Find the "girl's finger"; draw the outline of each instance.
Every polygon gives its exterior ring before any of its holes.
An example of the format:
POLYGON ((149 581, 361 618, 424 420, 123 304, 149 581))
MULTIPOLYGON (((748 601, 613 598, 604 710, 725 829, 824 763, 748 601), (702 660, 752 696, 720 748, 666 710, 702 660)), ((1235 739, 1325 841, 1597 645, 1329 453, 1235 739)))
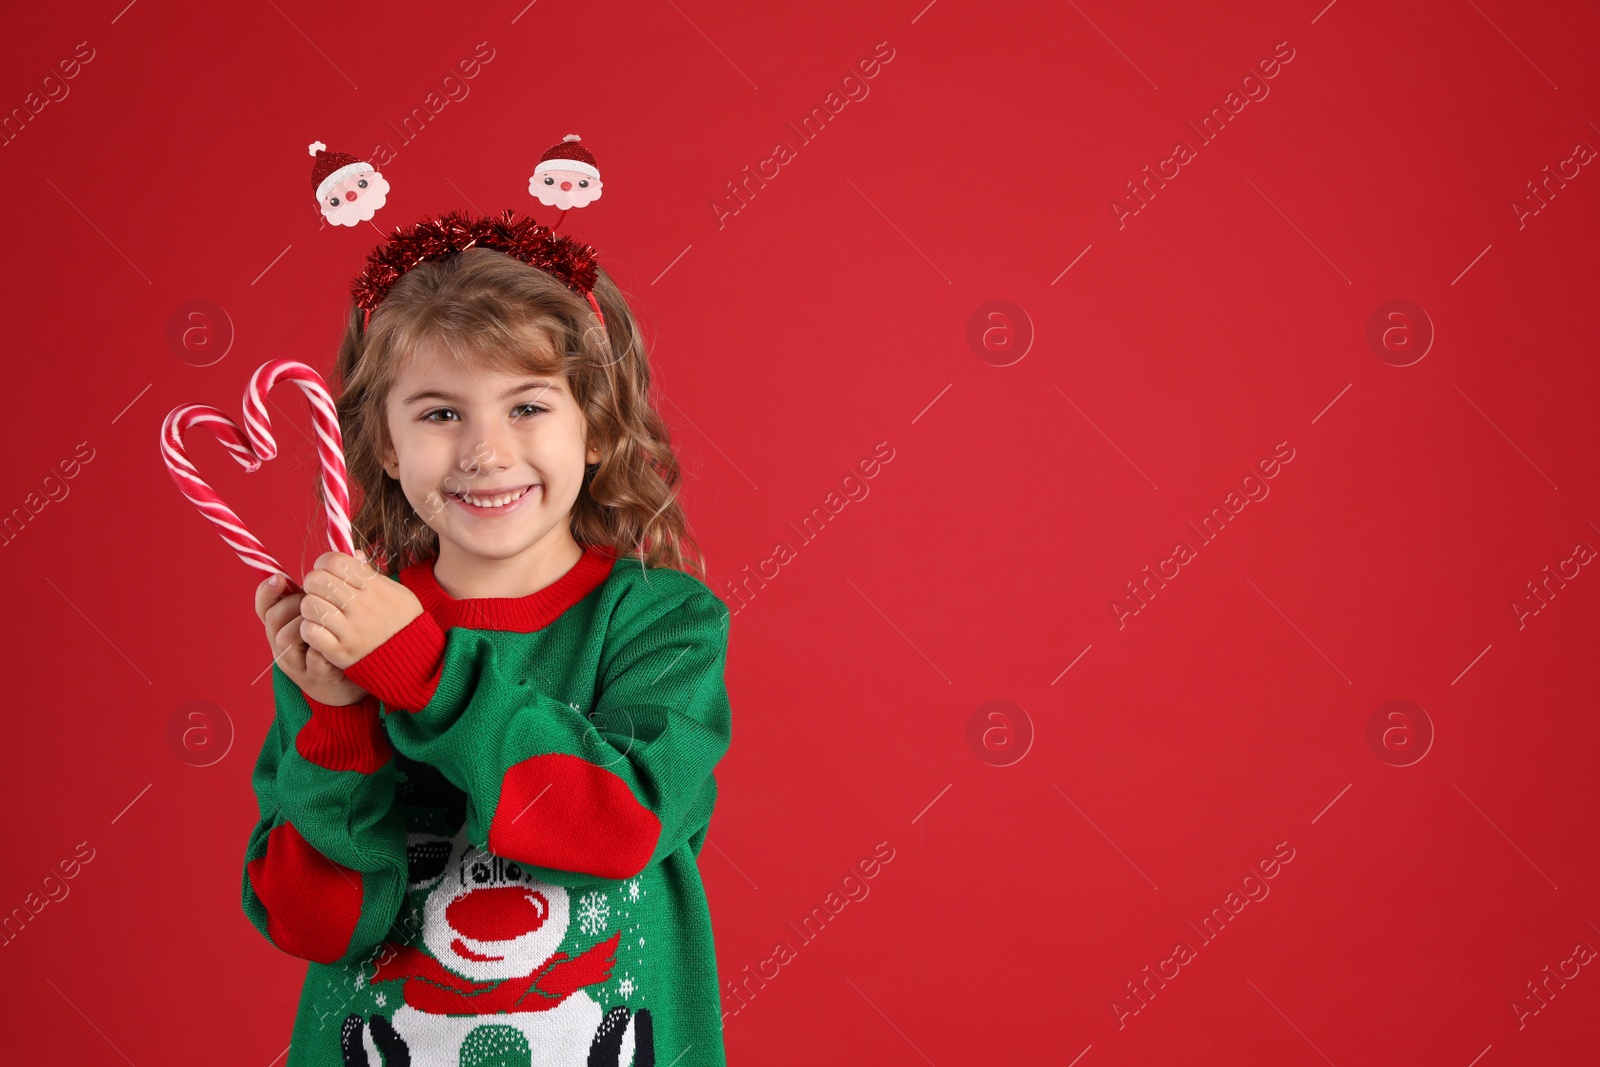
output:
POLYGON ((326 619, 333 607, 331 603, 320 595, 313 593, 307 593, 300 603, 300 612, 305 618, 319 623, 326 619))
POLYGON ((362 580, 350 563, 347 556, 314 569, 305 575, 304 586, 306 593, 317 595, 337 607, 347 603, 362 586, 362 580))
POLYGON ((306 655, 305 646, 300 638, 299 629, 301 620, 297 617, 284 625, 276 634, 274 642, 277 653, 275 661, 290 677, 298 682, 304 676, 306 655))
POLYGON ((321 652, 313 647, 308 647, 306 658, 306 667, 307 675, 314 681, 321 681, 326 680, 327 676, 326 668, 330 663, 321 652))
POLYGON ((303 643, 301 637, 300 624, 303 620, 298 615, 285 621, 276 631, 274 637, 275 644, 280 651, 289 646, 303 643))
POLYGON ((284 595, 286 588, 283 584, 281 576, 275 575, 258 584, 255 594, 255 608, 258 618, 265 619, 267 610, 284 595), (272 583, 275 579, 278 583, 275 587, 272 583))
POLYGON ((267 626, 275 633, 281 630, 285 624, 300 614, 300 600, 304 594, 292 594, 279 600, 268 608, 264 617, 267 626))
POLYGON ((336 636, 343 632, 344 626, 344 617, 335 604, 315 594, 307 594, 300 604, 300 613, 305 619, 330 631, 336 636))
POLYGON ((300 626, 301 639, 306 643, 308 656, 313 652, 319 652, 324 655, 337 646, 337 639, 329 629, 312 620, 301 617, 300 626))
POLYGON ((310 648, 307 655, 307 672, 314 679, 322 683, 342 679, 342 672, 318 649, 310 648))
POLYGON ((359 554, 354 557, 343 557, 331 563, 327 570, 336 576, 352 591, 364 588, 369 580, 376 576, 376 569, 359 554))

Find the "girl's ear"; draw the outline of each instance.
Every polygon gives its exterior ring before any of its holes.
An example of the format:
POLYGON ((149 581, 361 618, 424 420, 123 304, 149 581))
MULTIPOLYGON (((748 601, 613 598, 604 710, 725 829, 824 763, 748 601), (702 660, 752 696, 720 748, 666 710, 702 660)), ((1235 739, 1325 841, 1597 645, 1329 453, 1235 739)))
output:
POLYGON ((387 474, 392 478, 398 479, 398 472, 397 455, 392 446, 387 446, 384 450, 382 459, 384 468, 387 474))

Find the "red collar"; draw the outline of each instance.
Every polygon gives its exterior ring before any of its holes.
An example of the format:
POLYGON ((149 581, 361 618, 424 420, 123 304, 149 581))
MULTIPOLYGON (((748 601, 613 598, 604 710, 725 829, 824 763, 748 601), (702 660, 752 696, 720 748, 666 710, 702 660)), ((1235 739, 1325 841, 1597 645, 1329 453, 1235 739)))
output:
POLYGON ((453 598, 439 585, 433 571, 436 558, 417 562, 399 571, 399 580, 413 592, 443 630, 458 627, 531 633, 548 626, 605 580, 610 574, 616 559, 616 550, 608 546, 584 545, 584 554, 563 576, 544 588, 522 597, 453 598))

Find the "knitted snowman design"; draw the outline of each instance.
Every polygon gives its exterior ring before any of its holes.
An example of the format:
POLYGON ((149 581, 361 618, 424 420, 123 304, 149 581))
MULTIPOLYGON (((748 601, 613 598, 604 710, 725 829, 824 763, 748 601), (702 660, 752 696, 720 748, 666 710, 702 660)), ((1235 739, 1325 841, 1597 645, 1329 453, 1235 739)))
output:
MULTIPOLYGON (((534 1067, 644 1067, 654 1062, 650 1011, 619 1006, 606 1012, 592 994, 610 977, 621 930, 572 957, 556 949, 567 939, 571 909, 568 888, 537 880, 521 865, 468 843, 464 824, 452 838, 412 831, 407 837, 411 871, 410 901, 421 899, 420 939, 428 954, 411 945, 391 945, 394 951, 377 965, 369 984, 406 982, 382 987, 401 1003, 390 1016, 348 1014, 341 1031, 343 1058, 347 1067, 405 1064, 415 1067, 522 1064, 534 1067)), ((585 923, 585 929, 601 933, 600 923, 585 923)))

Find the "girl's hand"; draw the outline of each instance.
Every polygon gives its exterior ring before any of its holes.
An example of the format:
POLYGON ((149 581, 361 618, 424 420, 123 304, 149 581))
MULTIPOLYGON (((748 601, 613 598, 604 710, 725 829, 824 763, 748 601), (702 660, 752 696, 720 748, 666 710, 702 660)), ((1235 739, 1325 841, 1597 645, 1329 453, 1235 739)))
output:
POLYGON ((365 690, 351 681, 320 652, 309 647, 301 635, 302 619, 300 608, 304 593, 285 595, 287 584, 281 576, 274 576, 279 584, 274 588, 271 577, 258 586, 255 598, 256 612, 263 622, 275 661, 306 695, 324 704, 339 706, 357 703, 367 695, 365 690))
POLYGON ((300 603, 302 635, 307 644, 339 669, 347 668, 370 653, 425 612, 420 600, 406 586, 385 576, 368 561, 331 550, 318 557, 314 569, 306 574, 302 584, 306 592, 300 603))

